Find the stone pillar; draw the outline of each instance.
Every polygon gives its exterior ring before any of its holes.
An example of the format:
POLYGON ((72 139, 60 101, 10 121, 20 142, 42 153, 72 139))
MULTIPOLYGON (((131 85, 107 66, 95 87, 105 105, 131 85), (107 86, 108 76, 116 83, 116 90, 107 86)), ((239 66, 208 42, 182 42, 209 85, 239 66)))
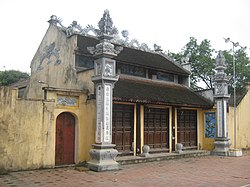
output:
POLYGON ((214 77, 213 77, 215 88, 214 98, 216 102, 216 109, 217 107, 216 113, 217 123, 216 136, 214 144, 215 148, 212 152, 213 155, 224 156, 229 156, 230 140, 228 137, 228 133, 227 114, 227 102, 230 96, 228 94, 228 82, 230 77, 226 75, 225 70, 226 69, 225 58, 221 50, 219 53, 216 59, 216 66, 215 70, 217 71, 214 77))
POLYGON ((113 37, 112 34, 112 21, 109 16, 109 12, 105 11, 102 19, 100 20, 99 25, 100 30, 99 31, 100 35, 99 36, 100 43, 95 46, 97 47, 88 47, 89 52, 95 57, 97 58, 94 62, 94 69, 95 73, 91 80, 95 83, 96 99, 96 123, 95 144, 93 144, 93 149, 90 150, 90 154, 91 158, 88 164, 89 169, 96 171, 100 171, 115 170, 119 169, 119 165, 115 159, 118 153, 118 151, 114 149, 115 145, 112 142, 112 98, 113 88, 115 83, 119 78, 116 74, 116 61, 111 58, 116 57, 123 48, 119 46, 115 47, 110 41, 113 37))

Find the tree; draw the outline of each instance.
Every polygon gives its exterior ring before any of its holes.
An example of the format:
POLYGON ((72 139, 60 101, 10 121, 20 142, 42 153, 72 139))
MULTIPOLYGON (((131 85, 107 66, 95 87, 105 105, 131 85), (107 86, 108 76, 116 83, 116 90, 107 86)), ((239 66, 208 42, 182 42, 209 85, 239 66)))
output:
POLYGON ((0 71, 0 86, 7 86, 13 83, 17 82, 22 79, 27 79, 29 78, 29 74, 27 73, 15 70, 8 70, 4 71, 0 71))
POLYGON ((192 74, 191 75, 191 87, 195 89, 200 89, 202 85, 205 85, 205 88, 211 88, 213 87, 212 76, 214 73, 213 69, 215 68, 213 53, 215 50, 211 48, 210 41, 206 39, 204 40, 199 44, 197 43, 197 39, 193 37, 191 37, 189 42, 185 45, 181 52, 177 53, 178 54, 170 53, 169 54, 170 56, 176 60, 176 61, 181 62, 181 59, 189 54, 190 55, 191 69, 192 74))
MULTIPOLYGON (((191 87, 194 89, 201 89, 201 84, 206 86, 202 86, 202 88, 213 88, 213 82, 212 78, 215 73, 215 65, 216 51, 211 46, 209 40, 205 39, 199 44, 197 42, 197 38, 191 37, 189 42, 185 45, 181 52, 177 53, 177 54, 169 52, 168 55, 178 62, 181 62, 181 59, 189 54, 190 54, 191 70, 192 74, 191 75, 191 87)), ((236 76, 237 81, 236 86, 237 91, 240 91, 245 86, 246 82, 250 82, 250 67, 245 66, 250 63, 250 59, 247 56, 246 52, 241 49, 235 51, 236 76)), ((232 77, 229 82, 229 91, 231 94, 233 83, 233 55, 228 51, 224 51, 225 60, 228 65, 226 73, 232 77)))
MULTIPOLYGON (((235 59, 236 75, 236 89, 237 91, 241 91, 245 86, 247 82, 250 82, 250 67, 246 67, 248 66, 246 65, 250 63, 250 58, 246 56, 248 55, 246 53, 243 49, 239 49, 237 50, 236 50, 234 55, 235 59)), ((230 52, 232 51, 224 51, 224 55, 226 59, 227 64, 227 68, 226 73, 232 77, 229 82, 229 92, 231 92, 232 94, 233 88, 233 54, 230 52)))

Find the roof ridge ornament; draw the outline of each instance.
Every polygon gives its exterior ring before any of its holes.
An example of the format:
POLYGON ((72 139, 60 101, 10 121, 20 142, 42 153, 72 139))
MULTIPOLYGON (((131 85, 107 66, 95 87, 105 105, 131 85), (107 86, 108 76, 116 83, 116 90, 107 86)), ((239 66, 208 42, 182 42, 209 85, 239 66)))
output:
POLYGON ((169 60, 173 62, 173 60, 168 56, 166 51, 162 51, 161 47, 155 44, 153 50, 145 43, 141 43, 136 39, 129 39, 129 32, 126 30, 122 30, 121 33, 122 37, 119 36, 119 34, 118 30, 113 24, 112 18, 110 16, 109 10, 106 9, 104 12, 102 17, 98 23, 98 29, 91 25, 87 25, 84 29, 75 21, 74 21, 67 27, 66 27, 62 24, 62 20, 61 18, 54 15, 53 14, 48 22, 52 25, 57 26, 57 24, 59 25, 59 29, 60 29, 66 33, 67 37, 71 37, 72 35, 77 34, 85 36, 93 36, 98 38, 105 35, 106 39, 110 40, 111 42, 112 43, 139 50, 152 53, 156 53, 161 55, 165 57, 169 60))

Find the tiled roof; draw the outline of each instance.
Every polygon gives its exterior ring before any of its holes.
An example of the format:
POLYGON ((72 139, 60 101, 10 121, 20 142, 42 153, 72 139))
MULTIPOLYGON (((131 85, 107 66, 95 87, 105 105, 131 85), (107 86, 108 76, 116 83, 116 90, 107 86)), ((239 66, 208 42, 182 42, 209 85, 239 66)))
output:
POLYGON ((129 79, 122 76, 115 85, 114 89, 113 100, 115 101, 136 102, 141 103, 162 104, 176 106, 181 106, 205 108, 211 108, 214 104, 185 86, 174 83, 142 79, 141 80, 136 78, 134 79, 129 79))
POLYGON ((21 88, 27 87, 28 83, 29 83, 29 79, 22 79, 17 82, 11 84, 10 87, 21 88))
MULTIPOLYGON (((150 68, 159 70, 171 73, 176 74, 187 76, 190 74, 178 64, 174 62, 171 61, 162 55, 160 54, 149 52, 144 51, 136 49, 125 47, 123 47, 123 49, 118 56, 113 59, 115 59, 119 62, 128 63, 133 65, 137 65, 150 68)), ((95 47, 99 42, 96 38, 92 37, 77 35, 77 45, 82 54, 89 55, 91 54, 87 51, 87 47, 95 47)))
POLYGON ((156 53, 152 53, 130 48, 124 47, 123 51, 115 58, 118 62, 121 61, 126 63, 137 64, 141 66, 150 68, 152 69, 163 70, 167 72, 175 74, 179 74, 188 76, 190 74, 185 71, 184 71, 182 67, 181 67, 176 63, 170 61, 165 57, 162 55, 156 53))
MULTIPOLYGON (((236 93, 236 106, 238 106, 247 93, 249 91, 246 89, 241 90, 240 92, 236 93)), ((234 105, 234 95, 232 94, 231 93, 228 104, 233 107, 234 105)))

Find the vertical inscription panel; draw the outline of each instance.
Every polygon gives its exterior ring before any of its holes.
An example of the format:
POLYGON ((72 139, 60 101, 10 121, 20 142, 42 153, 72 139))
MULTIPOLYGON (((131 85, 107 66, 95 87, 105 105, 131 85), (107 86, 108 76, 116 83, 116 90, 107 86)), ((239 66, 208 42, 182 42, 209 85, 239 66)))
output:
POLYGON ((111 85, 104 85, 104 121, 103 119, 104 123, 104 142, 109 143, 111 143, 111 133, 110 129, 111 125, 111 106, 112 102, 111 97, 111 85))
POLYGON ((217 102, 217 127, 218 137, 222 137, 222 133, 223 119, 223 114, 222 101, 220 100, 218 101, 217 102))
POLYGON ((228 137, 228 129, 226 123, 227 125, 227 117, 226 113, 227 109, 227 104, 226 100, 223 100, 223 127, 224 127, 223 131, 224 129, 223 133, 224 137, 228 137))
POLYGON ((102 137, 103 139, 102 134, 102 89, 101 85, 98 85, 96 89, 96 108, 97 112, 96 113, 96 143, 101 143, 102 141, 102 137))

